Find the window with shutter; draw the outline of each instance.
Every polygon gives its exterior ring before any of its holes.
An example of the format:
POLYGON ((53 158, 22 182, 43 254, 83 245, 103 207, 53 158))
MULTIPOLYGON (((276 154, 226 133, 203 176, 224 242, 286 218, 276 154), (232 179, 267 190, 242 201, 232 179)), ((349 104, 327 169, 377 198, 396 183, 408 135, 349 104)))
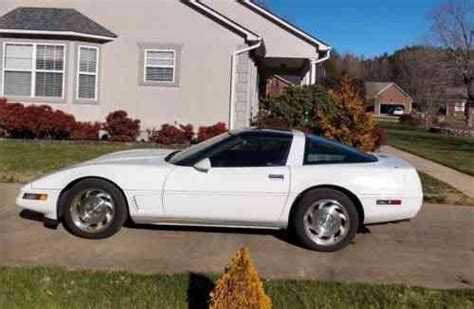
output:
POLYGON ((4 67, 3 94, 7 96, 49 97, 54 98, 63 98, 63 88, 65 56, 65 49, 64 45, 44 44, 10 43, 4 43, 4 67))
POLYGON ((147 49, 145 52, 145 59, 144 82, 168 82, 173 83, 175 79, 175 74, 176 54, 174 50, 158 50, 147 49))
POLYGON ((98 78, 98 71, 99 51, 97 47, 87 46, 79 46, 78 66, 77 89, 77 99, 97 100, 98 78))

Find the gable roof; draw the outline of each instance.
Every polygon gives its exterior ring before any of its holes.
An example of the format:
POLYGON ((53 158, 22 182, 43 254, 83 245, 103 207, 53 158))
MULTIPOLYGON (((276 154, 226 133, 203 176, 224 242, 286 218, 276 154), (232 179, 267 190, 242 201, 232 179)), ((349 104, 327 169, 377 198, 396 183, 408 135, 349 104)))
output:
POLYGON ((280 26, 282 28, 288 31, 296 36, 317 47, 321 50, 324 51, 330 50, 332 48, 328 44, 316 38, 288 21, 282 17, 279 16, 252 0, 236 0, 258 14, 280 26))
POLYGON ((366 97, 369 98, 373 98, 377 96, 380 93, 391 85, 391 82, 366 82, 365 85, 365 89, 366 97))
POLYGON ((366 99, 373 99, 375 98, 384 92, 390 87, 393 86, 395 87, 407 97, 411 99, 412 99, 410 95, 405 91, 397 84, 393 82, 365 82, 364 84, 366 99))
POLYGON ((237 23, 224 15, 198 0, 182 0, 183 3, 187 4, 191 4, 194 8, 199 10, 207 16, 212 18, 223 24, 225 26, 241 35, 245 37, 246 41, 259 41, 262 39, 258 35, 246 28, 237 23))
POLYGON ((56 35, 75 36, 109 40, 117 37, 117 35, 107 29, 74 9, 66 8, 53 8, 31 7, 19 7, 0 17, 0 33, 7 34, 27 34, 50 35, 56 35))

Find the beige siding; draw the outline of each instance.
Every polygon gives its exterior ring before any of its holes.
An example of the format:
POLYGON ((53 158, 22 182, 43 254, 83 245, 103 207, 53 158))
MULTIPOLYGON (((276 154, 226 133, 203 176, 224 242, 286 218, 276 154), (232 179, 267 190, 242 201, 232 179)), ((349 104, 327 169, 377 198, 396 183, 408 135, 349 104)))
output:
POLYGON ((280 27, 280 26, 257 14, 236 1, 226 0, 204 0, 203 2, 211 6, 231 19, 238 22, 251 31, 264 38, 266 50, 266 57, 299 58, 317 58, 317 48, 280 27))
MULTIPOLYGON (((242 38, 207 17, 178 1, 137 0, 133 1, 123 0, 0 0, 0 15, 20 6, 56 7, 61 8, 72 7, 104 26, 119 36, 116 40, 101 46, 100 81, 99 100, 98 105, 73 103, 72 96, 74 92, 72 79, 68 81, 68 99, 66 103, 50 104, 55 108, 59 108, 72 112, 81 120, 102 120, 111 110, 124 109, 134 117, 140 118, 144 127, 149 128, 176 121, 182 123, 191 123, 195 125, 211 124, 221 121, 227 122, 229 118, 230 70, 232 53, 245 42, 242 38), (140 69, 139 43, 182 44, 179 87, 139 86, 138 81, 140 69)), ((69 52, 69 70, 74 67, 73 58, 76 52, 73 47, 69 52)))

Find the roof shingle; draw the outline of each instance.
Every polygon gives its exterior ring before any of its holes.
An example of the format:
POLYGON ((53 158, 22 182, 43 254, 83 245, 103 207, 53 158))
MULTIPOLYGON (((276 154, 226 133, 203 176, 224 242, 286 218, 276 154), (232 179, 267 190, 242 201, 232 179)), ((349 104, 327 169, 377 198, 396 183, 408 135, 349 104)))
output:
POLYGON ((0 17, 0 30, 18 30, 41 31, 73 32, 83 34, 107 37, 116 39, 117 35, 107 29, 74 9, 66 8, 51 8, 29 7, 19 7, 0 17))

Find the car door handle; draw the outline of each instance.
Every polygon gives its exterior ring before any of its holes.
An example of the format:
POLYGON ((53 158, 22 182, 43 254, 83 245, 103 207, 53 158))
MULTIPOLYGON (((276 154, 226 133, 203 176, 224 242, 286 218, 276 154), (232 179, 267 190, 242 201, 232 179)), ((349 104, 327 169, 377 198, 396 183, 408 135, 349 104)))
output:
POLYGON ((269 174, 268 177, 270 179, 279 179, 284 180, 284 175, 282 174, 269 174))

